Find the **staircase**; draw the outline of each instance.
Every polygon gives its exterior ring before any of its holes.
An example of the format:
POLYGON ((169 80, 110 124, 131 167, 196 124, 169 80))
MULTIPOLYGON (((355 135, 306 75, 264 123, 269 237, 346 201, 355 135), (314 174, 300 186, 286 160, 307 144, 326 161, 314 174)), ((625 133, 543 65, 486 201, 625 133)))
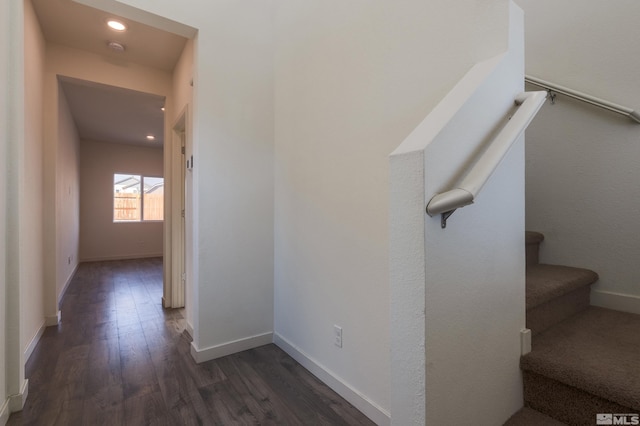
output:
MULTIPOLYGON (((506 426, 596 425, 596 414, 640 414, 640 316, 591 306, 589 302, 590 285, 598 280, 598 274, 589 270, 564 266, 540 264, 538 255, 540 243, 544 240, 543 234, 526 232, 527 269, 526 278, 526 325, 532 332, 532 351, 521 358, 524 387, 524 408, 505 423, 506 426)), ((606 424, 638 424, 629 417, 625 423, 601 423, 606 424)))

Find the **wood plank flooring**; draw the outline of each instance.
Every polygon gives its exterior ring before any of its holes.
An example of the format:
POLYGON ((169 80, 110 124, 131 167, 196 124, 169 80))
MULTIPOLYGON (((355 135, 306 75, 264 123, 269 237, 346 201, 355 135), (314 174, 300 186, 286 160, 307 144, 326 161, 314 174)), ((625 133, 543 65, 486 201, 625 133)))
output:
POLYGON ((26 366, 26 375, 29 380, 29 395, 23 411, 11 415, 8 425, 339 425, 373 425, 370 420, 326 386, 275 345, 269 345, 197 365, 190 356, 190 337, 184 332, 185 322, 182 310, 163 309, 160 304, 162 293, 162 259, 82 263, 68 288, 62 304, 62 323, 56 327, 47 328, 26 366))

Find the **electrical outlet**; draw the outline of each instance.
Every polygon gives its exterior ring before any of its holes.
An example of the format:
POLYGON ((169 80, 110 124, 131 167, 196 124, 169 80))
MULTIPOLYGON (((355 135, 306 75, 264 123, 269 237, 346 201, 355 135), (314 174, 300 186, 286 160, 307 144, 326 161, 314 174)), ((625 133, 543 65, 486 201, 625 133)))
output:
POLYGON ((338 326, 339 325, 334 325, 334 343, 337 347, 342 348, 342 327, 338 326))
POLYGON ((68 257, 68 263, 70 266, 71 262, 71 257, 68 257))

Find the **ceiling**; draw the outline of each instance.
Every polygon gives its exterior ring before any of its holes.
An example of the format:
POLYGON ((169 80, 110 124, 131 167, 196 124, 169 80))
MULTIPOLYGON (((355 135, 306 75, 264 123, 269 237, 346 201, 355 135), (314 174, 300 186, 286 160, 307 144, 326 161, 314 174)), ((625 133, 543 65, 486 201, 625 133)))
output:
POLYGON ((163 147, 163 139, 164 113, 162 109, 165 101, 164 97, 117 87, 65 77, 58 77, 81 139, 155 147, 163 147), (154 136, 155 140, 147 140, 148 135, 154 136))
MULTIPOLYGON (((181 36, 154 28, 141 23, 121 18, 112 14, 68 0, 31 0, 45 39, 49 42, 98 54, 112 62, 135 63, 171 73, 181 54, 187 39, 181 36), (106 24, 109 19, 116 19, 128 26, 125 32, 112 31, 106 24), (122 52, 111 50, 107 44, 112 41, 123 44, 126 49, 122 52)), ((160 108, 165 105, 163 97, 61 76, 60 80, 81 139, 161 147, 163 142, 163 114, 160 108), (155 141, 149 142, 145 137, 149 134, 156 136, 155 141)))

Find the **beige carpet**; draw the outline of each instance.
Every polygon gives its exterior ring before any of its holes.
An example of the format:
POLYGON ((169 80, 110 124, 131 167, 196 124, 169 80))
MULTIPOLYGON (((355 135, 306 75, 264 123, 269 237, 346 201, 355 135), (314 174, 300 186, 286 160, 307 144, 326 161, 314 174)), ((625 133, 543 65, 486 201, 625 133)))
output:
POLYGON ((543 414, 529 408, 525 407, 509 419, 503 426, 566 426, 566 424, 555 420, 543 414))
POLYGON ((631 314, 594 307, 590 308, 540 334, 534 339, 532 352, 521 359, 521 364, 525 377, 525 398, 530 406, 542 412, 554 412, 554 416, 572 425, 587 421, 595 423, 595 413, 619 412, 640 413, 640 315, 631 314))
POLYGON ((554 298, 561 296, 581 287, 590 285, 598 280, 598 275, 591 270, 557 265, 538 264, 527 269, 526 278, 526 305, 527 311, 554 298))

